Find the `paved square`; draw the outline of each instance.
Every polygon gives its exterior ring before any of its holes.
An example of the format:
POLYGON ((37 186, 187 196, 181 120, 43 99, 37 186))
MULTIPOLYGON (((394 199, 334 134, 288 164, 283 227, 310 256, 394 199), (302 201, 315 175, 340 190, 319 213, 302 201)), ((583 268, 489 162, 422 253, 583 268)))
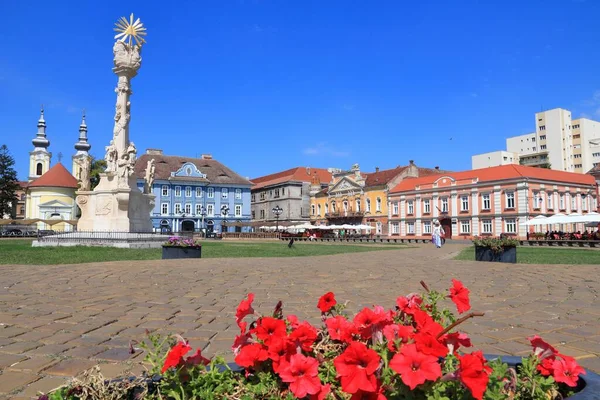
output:
POLYGON ((598 297, 600 266, 517 265, 455 261, 450 257, 464 247, 449 243, 441 251, 425 245, 416 248, 329 256, 279 259, 274 258, 135 261, 53 266, 2 266, 0 296, 0 397, 29 398, 39 390, 46 390, 96 364, 100 364, 105 376, 112 377, 131 369, 135 373, 141 371, 142 352, 129 353, 130 342, 143 340, 145 330, 181 334, 195 347, 202 346, 205 357, 218 353, 232 359, 229 349, 237 332, 234 315, 237 304, 249 292, 255 293, 255 310, 269 314, 279 299, 284 300, 284 311, 318 324, 320 320, 316 302, 323 293, 333 290, 339 302, 347 300, 350 312, 376 303, 388 307, 393 306, 398 295, 421 291, 420 279, 439 291, 449 288, 451 278, 461 279, 471 291, 471 302, 474 310, 486 312, 485 317, 464 323, 463 329, 472 335, 474 346, 488 353, 505 354, 527 354, 530 348, 525 337, 537 333, 568 355, 574 356, 587 368, 600 372, 600 310, 598 297))

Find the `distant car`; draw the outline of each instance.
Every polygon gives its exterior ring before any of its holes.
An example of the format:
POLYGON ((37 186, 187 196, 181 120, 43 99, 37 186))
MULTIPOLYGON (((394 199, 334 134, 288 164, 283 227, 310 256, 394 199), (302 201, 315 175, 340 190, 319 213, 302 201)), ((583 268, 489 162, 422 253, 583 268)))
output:
POLYGON ((54 235, 56 232, 53 230, 39 230, 37 233, 38 236, 41 237, 45 236, 54 235))
POLYGON ((9 229, 5 231, 5 235, 10 236, 22 236, 23 234, 22 230, 21 229, 13 228, 14 229, 9 229))

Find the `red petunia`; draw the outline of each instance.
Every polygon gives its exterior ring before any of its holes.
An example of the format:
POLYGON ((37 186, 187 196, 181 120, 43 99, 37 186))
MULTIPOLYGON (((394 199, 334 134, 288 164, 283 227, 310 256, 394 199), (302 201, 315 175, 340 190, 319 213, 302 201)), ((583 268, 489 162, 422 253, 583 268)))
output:
POLYGON ((486 365, 486 362, 481 351, 477 351, 470 354, 460 355, 457 356, 459 360, 459 367, 458 374, 461 381, 470 391, 473 397, 478 400, 482 399, 489 381, 489 375, 493 369, 486 365))
POLYGON ((268 354, 266 350, 262 344, 255 343, 242 347, 238 355, 234 359, 235 363, 242 367, 247 368, 254 368, 259 363, 268 359, 268 354))
POLYGON ((201 349, 197 349, 196 353, 192 356, 187 357, 186 361, 185 359, 185 364, 189 366, 202 365, 207 365, 210 363, 210 359, 204 358, 201 354, 201 349))
POLYGON ((413 334, 413 328, 409 326, 400 325, 396 324, 392 324, 384 327, 383 332, 384 337, 387 339, 387 346, 389 350, 395 352, 399 350, 398 344, 406 344, 412 338, 413 334))
POLYGON ((375 392, 369 392, 359 391, 357 392, 351 396, 350 400, 387 400, 387 399, 384 394, 382 387, 375 392))
POLYGON ((546 358, 543 360, 541 360, 540 364, 538 364, 536 369, 544 376, 549 376, 554 374, 554 362, 556 358, 554 357, 549 357, 551 358, 546 358))
POLYGON ((180 342, 173 346, 170 350, 166 358, 160 373, 163 373, 172 367, 177 367, 183 363, 183 356, 193 349, 185 342, 180 342))
POLYGON ((553 365, 553 376, 556 382, 563 383, 571 387, 577 386, 577 382, 580 374, 586 374, 586 371, 582 367, 578 365, 574 358, 562 355, 559 356, 562 358, 554 360, 553 365))
POLYGON ((232 346, 232 350, 234 354, 235 355, 239 354, 240 349, 244 346, 250 343, 251 343, 251 334, 249 333, 243 333, 235 336, 234 342, 232 346))
POLYGON ((400 375, 403 382, 413 391, 418 385, 423 384, 426 380, 435 381, 441 377, 441 368, 437 357, 419 352, 415 344, 409 344, 402 347, 399 353, 395 354, 389 364, 390 368, 400 375))
POLYGON ((325 400, 331 391, 331 384, 326 384, 328 385, 322 385, 318 393, 314 394, 310 396, 309 400, 325 400))
POLYGON ((298 327, 299 325, 299 321, 297 316, 291 314, 286 317, 286 320, 290 327, 291 327, 294 329, 298 327))
POLYGON ((269 341, 268 350, 268 357, 272 360, 273 370, 277 373, 281 364, 288 360, 290 356, 296 353, 296 349, 293 343, 285 336, 275 336, 269 341))
POLYGON ((344 342, 351 342, 353 339, 352 335, 357 334, 357 330, 354 324, 342 316, 337 316, 333 318, 328 318, 325 322, 328 332, 332 340, 338 340, 344 342))
POLYGON ((464 333, 460 332, 454 332, 443 335, 440 339, 449 349, 450 352, 454 353, 461 347, 471 347, 472 345, 471 341, 468 335, 464 333))
POLYGON ((298 398, 303 398, 310 394, 311 395, 317 394, 321 389, 321 383, 318 374, 318 368, 319 364, 316 359, 299 354, 295 354, 290 357, 289 363, 282 364, 280 369, 279 374, 283 382, 289 383, 289 387, 292 393, 298 398))
POLYGON ((321 311, 323 313, 325 313, 331 310, 337 303, 333 292, 329 292, 320 297, 317 306, 321 311))
POLYGON ((286 336, 286 325, 283 320, 277 319, 270 317, 263 317, 258 320, 256 327, 251 332, 255 334, 257 338, 261 340, 266 343, 274 336, 286 336))
POLYGON ((373 350, 366 347, 366 345, 360 342, 352 342, 341 355, 334 359, 334 363, 338 376, 341 377, 341 385, 344 392, 353 394, 358 392, 359 390, 367 392, 373 392, 377 391, 377 380, 374 374, 378 370, 380 361, 380 356, 373 350))
POLYGON ((362 310, 355 316, 353 321, 362 339, 366 340, 370 339, 375 331, 381 331, 385 325, 392 323, 391 316, 381 307, 376 306, 374 311, 368 308, 362 310))
POLYGON ((535 355, 541 360, 545 359, 545 358, 554 356, 558 354, 558 350, 551 345, 545 341, 538 335, 533 336, 528 338, 533 348, 535 355))
POLYGON ((453 285, 450 289, 450 298, 455 304, 459 313, 462 313, 467 311, 471 308, 469 299, 469 295, 470 291, 465 287, 463 286, 462 282, 452 278, 452 283, 453 285))
POLYGON ((412 316, 417 331, 421 333, 427 333, 435 337, 445 329, 431 317, 427 312, 420 310, 416 310, 412 316))
POLYGON ((432 355, 436 357, 445 357, 449 353, 449 349, 435 337, 427 333, 418 333, 414 335, 414 340, 418 351, 419 351, 427 355, 432 355))
POLYGON ((236 313, 236 322, 241 329, 240 323, 245 317, 245 316, 254 314, 254 310, 252 307, 252 303, 254 299, 254 293, 249 293, 246 300, 242 300, 238 306, 236 313))
POLYGON ((413 314, 414 310, 418 310, 423 302, 422 298, 417 294, 411 294, 408 296, 401 296, 397 298, 396 303, 399 310, 407 314, 413 314))
POLYGON ((305 321, 296 328, 289 336, 290 340, 298 347, 301 347, 301 349, 308 352, 312 351, 312 346, 316 340, 318 332, 311 324, 305 321))

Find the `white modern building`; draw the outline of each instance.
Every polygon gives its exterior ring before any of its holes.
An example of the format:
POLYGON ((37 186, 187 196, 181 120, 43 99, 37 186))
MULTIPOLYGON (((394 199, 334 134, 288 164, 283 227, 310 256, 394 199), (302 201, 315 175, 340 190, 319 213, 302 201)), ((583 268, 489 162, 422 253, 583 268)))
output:
POLYGON ((508 138, 506 140, 506 151, 500 151, 472 156, 472 165, 473 169, 516 163, 528 166, 548 166, 552 169, 571 172, 585 173, 600 164, 600 122, 584 118, 572 119, 570 111, 561 108, 557 108, 535 114, 535 132, 508 138), (511 154, 515 154, 519 157, 513 157, 513 162, 509 162, 511 154))

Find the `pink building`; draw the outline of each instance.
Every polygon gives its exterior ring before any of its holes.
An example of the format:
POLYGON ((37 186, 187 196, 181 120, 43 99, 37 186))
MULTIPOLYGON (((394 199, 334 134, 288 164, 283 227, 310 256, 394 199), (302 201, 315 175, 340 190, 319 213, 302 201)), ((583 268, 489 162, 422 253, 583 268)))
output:
POLYGON ((525 237, 529 228, 519 224, 539 215, 549 216, 558 213, 569 214, 574 212, 583 213, 598 210, 598 184, 592 175, 566 172, 518 165, 505 165, 495 167, 429 176, 404 180, 391 190, 388 197, 390 203, 389 212, 389 230, 391 236, 410 237, 427 237, 431 235, 433 222, 438 219, 444 228, 447 238, 470 238, 474 236, 498 236, 502 233, 525 237))

